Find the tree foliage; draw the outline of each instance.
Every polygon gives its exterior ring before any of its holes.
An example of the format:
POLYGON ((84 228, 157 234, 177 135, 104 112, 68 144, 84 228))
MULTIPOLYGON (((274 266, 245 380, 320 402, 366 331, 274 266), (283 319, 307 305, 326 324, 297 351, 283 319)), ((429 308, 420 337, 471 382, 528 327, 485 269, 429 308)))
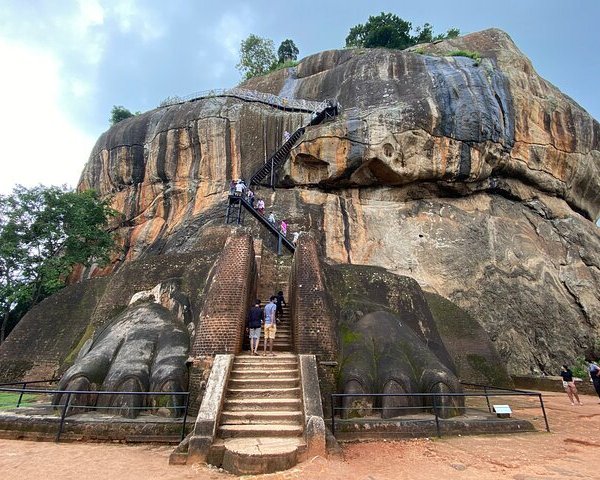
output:
POLYGON ((31 188, 17 186, 10 195, 0 195, 0 307, 2 314, 0 333, 0 343, 4 339, 9 318, 17 312, 23 313, 47 296, 63 287, 68 276, 75 265, 80 264, 88 266, 94 263, 102 264, 108 261, 110 253, 115 246, 111 233, 107 230, 109 218, 115 214, 106 201, 100 200, 94 191, 74 192, 65 188, 40 186, 31 188))
POLYGON ((283 64, 290 61, 296 61, 299 53, 299 51, 292 39, 285 39, 280 45, 277 52, 279 64, 283 64))
POLYGON ((416 27, 413 29, 412 23, 404 20, 394 14, 382 12, 379 16, 370 16, 366 23, 357 25, 351 28, 346 40, 346 47, 358 47, 371 48, 382 47, 396 49, 404 49, 417 44, 430 42, 448 38, 455 38, 460 34, 459 30, 455 28, 448 30, 446 34, 434 35, 432 25, 426 23, 421 27, 416 27))
POLYGON ((240 53, 240 61, 235 67, 243 73, 245 80, 255 76, 262 75, 269 72, 272 67, 277 63, 273 41, 269 39, 259 37, 251 33, 246 39, 241 42, 240 53))
POLYGON ((111 111, 111 116, 109 120, 111 125, 114 125, 126 119, 140 114, 140 111, 133 113, 126 108, 120 105, 114 105, 111 111))

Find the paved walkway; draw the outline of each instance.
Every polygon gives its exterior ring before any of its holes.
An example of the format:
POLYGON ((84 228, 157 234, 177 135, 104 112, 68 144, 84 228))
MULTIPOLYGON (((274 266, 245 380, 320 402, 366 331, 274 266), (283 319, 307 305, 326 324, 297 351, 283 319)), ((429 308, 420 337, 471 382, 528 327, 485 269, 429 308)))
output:
MULTIPOLYGON (((600 479, 600 405, 597 397, 583 396, 584 407, 571 407, 565 394, 545 393, 545 397, 552 433, 444 438, 436 441, 423 439, 395 442, 379 442, 351 444, 344 447, 344 458, 326 460, 316 457, 285 472, 249 478, 280 479, 345 479, 362 480, 409 479, 413 480, 454 479, 492 480, 501 479, 523 480, 560 479, 600 479)), ((233 477, 202 465, 168 466, 168 458, 171 448, 163 447, 104 444, 60 444, 5 440, 0 440, 0 476, 1 480, 58 479, 101 479, 116 478, 123 480, 158 478, 162 480, 189 479, 224 479, 233 477)))

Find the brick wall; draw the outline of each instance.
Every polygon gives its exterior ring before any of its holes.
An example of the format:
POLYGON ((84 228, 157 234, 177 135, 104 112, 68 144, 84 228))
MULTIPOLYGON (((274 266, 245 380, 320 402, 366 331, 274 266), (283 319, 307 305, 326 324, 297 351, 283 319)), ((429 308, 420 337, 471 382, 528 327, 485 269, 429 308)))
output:
POLYGON ((290 283, 290 302, 292 318, 293 333, 297 354, 316 354, 318 361, 328 361, 335 360, 337 355, 337 341, 335 317, 331 305, 331 301, 326 289, 317 246, 315 240, 308 235, 301 235, 295 253, 292 267, 290 283))
POLYGON ((256 288, 256 272, 253 243, 251 236, 240 231, 229 237, 213 270, 209 283, 209 288, 204 305, 196 323, 196 335, 190 352, 193 357, 223 353, 238 354, 241 350, 246 317, 256 288))

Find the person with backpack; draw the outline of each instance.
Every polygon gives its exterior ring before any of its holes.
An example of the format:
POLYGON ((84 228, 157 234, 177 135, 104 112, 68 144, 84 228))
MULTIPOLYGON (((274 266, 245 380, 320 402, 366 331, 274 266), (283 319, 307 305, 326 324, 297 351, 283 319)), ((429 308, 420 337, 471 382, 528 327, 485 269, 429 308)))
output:
POLYGON ((251 351, 252 355, 258 355, 257 351, 259 344, 262 324, 263 322, 263 312, 261 308, 261 303, 259 299, 257 299, 254 306, 250 310, 248 314, 247 323, 247 328, 249 332, 250 343, 251 351))
POLYGON ((276 296, 276 313, 278 321, 281 322, 281 318, 283 314, 283 305, 287 305, 284 299, 284 296, 283 291, 279 291, 276 296))

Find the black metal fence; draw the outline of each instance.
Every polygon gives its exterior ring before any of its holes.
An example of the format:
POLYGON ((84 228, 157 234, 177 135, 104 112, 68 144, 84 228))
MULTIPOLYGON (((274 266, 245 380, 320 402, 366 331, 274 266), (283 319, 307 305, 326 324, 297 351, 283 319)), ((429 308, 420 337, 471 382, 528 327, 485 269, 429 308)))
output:
MULTIPOLYGON (((59 441, 64 429, 65 421, 68 411, 104 410, 113 410, 120 409, 118 405, 107 406, 85 405, 79 402, 72 404, 73 396, 100 396, 107 395, 155 397, 183 397, 183 415, 181 419, 181 441, 185 438, 190 395, 189 391, 181 392, 142 392, 108 391, 93 390, 89 391, 73 390, 60 390, 48 388, 27 388, 32 385, 57 383, 57 379, 41 380, 4 383, 0 384, 0 393, 11 393, 19 396, 14 404, 15 409, 23 408, 23 395, 38 395, 46 397, 57 398, 60 393, 61 402, 56 404, 51 401, 47 402, 41 401, 34 404, 38 408, 48 408, 60 412, 60 421, 55 441, 59 441)), ((135 410, 146 411, 155 408, 151 406, 142 406, 138 407, 128 406, 128 410, 135 410)), ((161 407, 180 411, 181 406, 161 407)), ((0 405, 0 408, 13 407, 12 403, 0 405)), ((29 402, 26 406, 32 406, 29 402)))
POLYGON ((475 384, 463 383, 464 388, 476 390, 459 393, 426 393, 364 394, 351 393, 345 394, 331 394, 331 429, 334 436, 336 435, 336 414, 338 417, 337 422, 349 422, 345 418, 350 411, 359 414, 350 419, 353 424, 362 425, 368 425, 375 422, 381 425, 388 425, 403 422, 403 415, 409 415, 415 413, 430 413, 433 417, 436 435, 441 438, 442 430, 439 420, 447 417, 446 413, 451 409, 458 411, 459 415, 472 414, 481 414, 489 416, 493 411, 490 399, 498 398, 526 400, 526 402, 520 401, 513 413, 517 413, 527 421, 543 417, 545 430, 550 433, 550 429, 543 400, 541 393, 475 384), (382 407, 382 400, 390 397, 407 397, 407 406, 395 404, 390 407, 382 407), (344 398, 361 399, 367 399, 366 405, 362 407, 364 415, 360 415, 361 407, 355 405, 343 407, 344 398), (385 408, 404 413, 390 418, 384 418, 383 413, 385 408), (459 398, 464 406, 448 405, 448 399, 459 398), (532 408, 540 412, 541 416, 529 413, 532 408))

